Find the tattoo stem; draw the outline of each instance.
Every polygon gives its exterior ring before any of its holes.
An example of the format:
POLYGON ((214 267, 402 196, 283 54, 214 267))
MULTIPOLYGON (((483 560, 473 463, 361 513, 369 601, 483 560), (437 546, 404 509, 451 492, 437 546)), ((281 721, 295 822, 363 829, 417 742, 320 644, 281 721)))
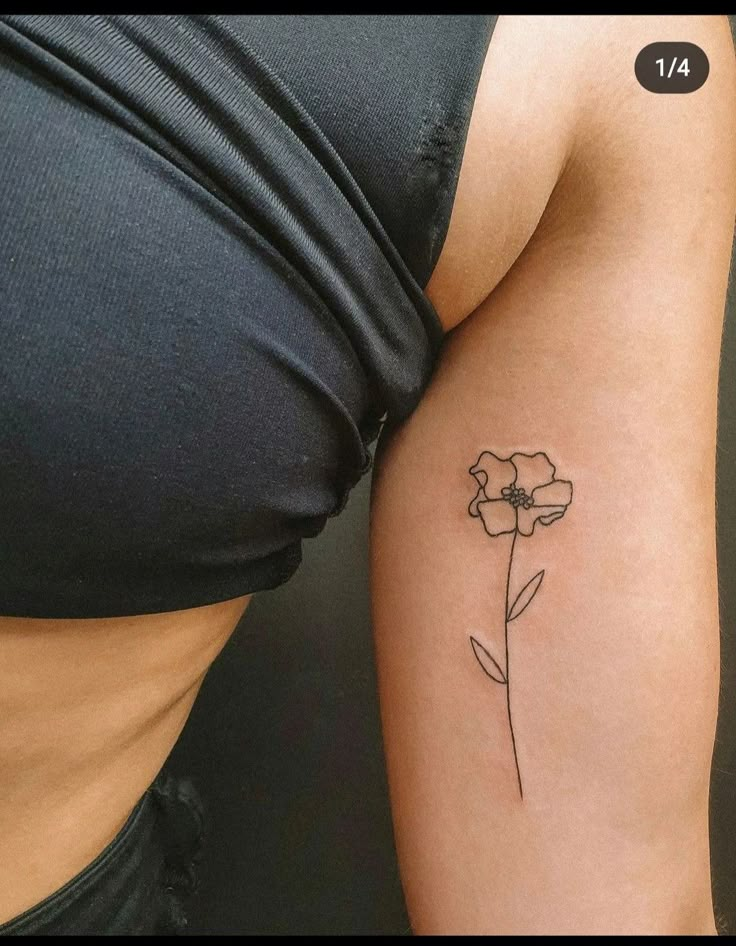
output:
POLYGON ((514 549, 518 533, 515 529, 512 539, 506 585, 505 606, 505 619, 504 634, 507 711, 517 777, 520 797, 523 801, 523 789, 518 758, 511 709, 509 659, 508 626, 510 580, 514 549))

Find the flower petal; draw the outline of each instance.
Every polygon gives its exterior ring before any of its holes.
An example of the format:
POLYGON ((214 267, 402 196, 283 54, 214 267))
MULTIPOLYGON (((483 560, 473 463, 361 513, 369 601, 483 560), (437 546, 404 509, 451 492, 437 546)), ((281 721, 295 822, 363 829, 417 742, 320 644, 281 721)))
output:
POLYGON ((510 459, 517 471, 516 486, 524 489, 527 495, 531 495, 534 490, 540 486, 550 483, 554 478, 555 468, 544 452, 539 452, 532 455, 528 455, 521 453, 514 453, 510 459))
POLYGON ((488 501, 487 497, 482 486, 480 486, 476 495, 469 505, 468 510, 471 517, 478 517, 480 514, 478 510, 478 505, 479 503, 488 501))
POLYGON ((548 514, 540 516, 538 521, 544 525, 548 525, 560 518, 564 515, 566 507, 542 507, 551 511, 548 514))
POLYGON ((534 490, 533 497, 535 505, 561 505, 566 506, 570 504, 572 497, 572 482, 561 480, 556 480, 551 483, 538 487, 534 490))
POLYGON ((480 502, 477 507, 483 522, 486 532, 493 537, 503 534, 515 532, 516 526, 516 510, 504 500, 491 500, 484 502, 480 502))
POLYGON ((563 505, 556 506, 550 505, 545 506, 534 506, 527 509, 523 507, 519 507, 518 512, 518 529, 519 533, 525 536, 529 536, 533 533, 536 522, 538 521, 547 526, 564 515, 567 506, 563 505))
POLYGON ((469 471, 476 479, 480 486, 484 487, 488 498, 493 499, 501 494, 501 489, 512 484, 516 477, 516 470, 513 464, 508 460, 502 460, 489 451, 483 451, 475 464, 469 471))

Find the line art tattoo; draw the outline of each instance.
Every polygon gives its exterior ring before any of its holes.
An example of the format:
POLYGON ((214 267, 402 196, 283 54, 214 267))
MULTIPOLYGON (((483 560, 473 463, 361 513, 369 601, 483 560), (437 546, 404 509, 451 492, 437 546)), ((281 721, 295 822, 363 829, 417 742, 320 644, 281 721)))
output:
POLYGON ((518 536, 531 537, 538 522, 545 526, 561 518, 572 501, 572 482, 555 478, 556 469, 544 452, 529 454, 517 452, 503 460, 490 451, 483 451, 469 472, 478 482, 478 492, 467 509, 471 517, 479 519, 487 535, 493 538, 508 534, 512 535, 506 579, 503 664, 494 658, 487 647, 471 634, 470 641, 476 660, 490 679, 506 688, 507 713, 520 797, 523 801, 523 787, 512 717, 509 653, 509 625, 525 611, 541 587, 545 572, 541 570, 528 581, 510 602, 512 564, 518 536))

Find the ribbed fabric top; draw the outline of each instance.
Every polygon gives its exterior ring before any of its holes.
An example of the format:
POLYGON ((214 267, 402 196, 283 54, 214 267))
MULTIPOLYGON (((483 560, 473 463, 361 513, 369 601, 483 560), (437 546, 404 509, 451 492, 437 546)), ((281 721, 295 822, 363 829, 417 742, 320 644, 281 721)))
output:
POLYGON ((418 283, 425 287, 438 259, 447 231, 468 127, 480 73, 497 16, 479 15, 249 15, 226 17, 232 33, 277 66, 278 72, 341 156, 418 283))
POLYGON ((427 385, 443 338, 439 317, 423 291, 445 240, 476 88, 495 17, 69 16, 0 16, 0 96, 4 101, 6 174, 0 179, 0 288, 2 292, 0 384, 0 614, 61 617, 131 614, 191 607, 266 588, 284 581, 299 563, 301 538, 319 533, 327 517, 339 511, 370 459, 367 449, 384 415, 391 426, 410 415, 427 385))

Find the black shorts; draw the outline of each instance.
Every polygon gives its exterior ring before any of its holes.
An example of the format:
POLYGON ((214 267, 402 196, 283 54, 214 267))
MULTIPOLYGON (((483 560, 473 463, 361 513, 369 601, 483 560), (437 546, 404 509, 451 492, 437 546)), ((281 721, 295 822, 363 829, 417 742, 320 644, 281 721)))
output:
POLYGON ((204 815, 200 799, 191 781, 162 772, 140 800, 117 836, 89 866, 52 895, 8 923, 0 924, 0 935, 170 935, 183 933, 187 924, 186 903, 198 886, 198 863, 202 852, 204 815))

